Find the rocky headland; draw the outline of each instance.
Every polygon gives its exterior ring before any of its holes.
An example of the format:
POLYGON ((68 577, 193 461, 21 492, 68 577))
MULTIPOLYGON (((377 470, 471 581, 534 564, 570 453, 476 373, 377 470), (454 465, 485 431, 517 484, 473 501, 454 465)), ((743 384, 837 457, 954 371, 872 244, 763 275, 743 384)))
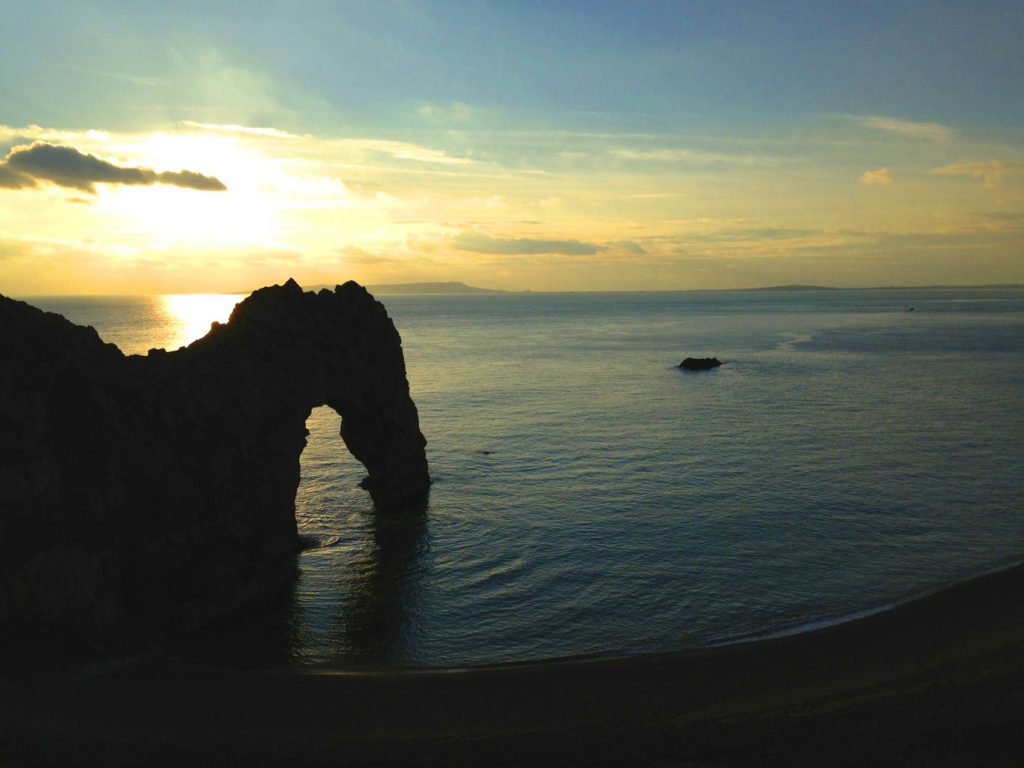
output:
POLYGON ((311 294, 292 282, 259 290, 236 306, 227 324, 215 324, 207 336, 178 351, 151 350, 147 356, 126 356, 91 329, 0 295, 0 647, 6 649, 0 669, 80 661, 150 647, 253 600, 300 547, 293 507, 306 435, 305 422, 312 408, 327 404, 343 416, 341 438, 368 473, 366 486, 380 514, 422 513, 430 484, 423 437, 408 386, 400 338, 383 306, 355 282, 311 294))

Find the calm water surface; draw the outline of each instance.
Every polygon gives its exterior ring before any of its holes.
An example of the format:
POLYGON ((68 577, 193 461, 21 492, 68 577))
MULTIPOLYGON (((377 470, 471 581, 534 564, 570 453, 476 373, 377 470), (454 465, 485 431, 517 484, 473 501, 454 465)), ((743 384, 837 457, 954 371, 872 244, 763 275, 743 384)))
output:
MULTIPOLYGON (((327 408, 312 413, 295 510, 302 532, 321 544, 299 556, 297 582, 276 611, 231 636, 223 655, 267 664, 369 666, 468 664, 592 653, 615 654, 698 646, 787 629, 880 606, 1022 557, 1024 545, 1024 292, 997 290, 743 292, 382 297, 400 332, 435 481, 425 522, 383 525, 372 516, 369 496, 357 486, 364 473, 338 437, 340 418, 327 408), (675 367, 684 356, 716 355, 727 364, 711 372, 685 373, 675 367)), ((33 299, 97 330, 128 353, 177 346, 205 333, 212 319, 224 320, 237 297, 33 299)))

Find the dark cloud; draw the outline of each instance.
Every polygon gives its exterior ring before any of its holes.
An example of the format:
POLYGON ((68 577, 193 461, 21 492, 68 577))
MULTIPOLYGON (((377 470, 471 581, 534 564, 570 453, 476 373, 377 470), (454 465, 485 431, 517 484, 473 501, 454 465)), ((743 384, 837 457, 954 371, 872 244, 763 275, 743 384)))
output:
POLYGON ((583 255, 592 255, 607 249, 605 247, 577 240, 541 240, 525 238, 495 238, 480 234, 470 233, 463 233, 452 239, 455 247, 461 250, 479 253, 508 255, 523 254, 558 254, 574 256, 583 255))
POLYGON ((16 189, 32 187, 36 186, 36 182, 31 178, 13 170, 7 166, 6 161, 0 163, 0 188, 16 189))
POLYGON ((157 183, 167 184, 187 188, 203 191, 226 191, 227 187, 219 179, 192 171, 184 170, 177 172, 165 172, 156 174, 157 183))
POLYGON ((72 147, 36 141, 33 145, 14 147, 0 164, 0 187, 16 189, 36 186, 38 181, 45 181, 61 186, 92 193, 97 183, 136 185, 164 184, 204 191, 223 191, 227 189, 221 181, 213 177, 186 170, 175 172, 157 172, 148 168, 119 166, 89 154, 83 153, 72 147))

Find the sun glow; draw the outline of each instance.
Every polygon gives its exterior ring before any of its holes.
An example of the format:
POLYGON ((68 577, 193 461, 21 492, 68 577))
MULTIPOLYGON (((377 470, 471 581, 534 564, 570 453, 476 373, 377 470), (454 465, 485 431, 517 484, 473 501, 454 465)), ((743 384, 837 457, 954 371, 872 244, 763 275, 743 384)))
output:
POLYGON ((236 304, 245 297, 241 294, 172 294, 160 296, 164 310, 168 316, 169 323, 174 326, 174 341, 169 345, 169 349, 176 349, 206 335, 214 322, 226 322, 236 304))
POLYGON ((189 134, 154 133, 137 142, 117 148, 141 164, 159 170, 177 171, 184 168, 201 167, 205 173, 222 181, 228 188, 221 193, 159 185, 140 187, 121 186, 103 188, 96 204, 98 211, 122 219, 131 234, 154 241, 148 244, 159 247, 179 242, 226 246, 274 243, 279 234, 277 211, 279 205, 269 181, 277 170, 273 162, 266 158, 255 148, 230 137, 189 134))

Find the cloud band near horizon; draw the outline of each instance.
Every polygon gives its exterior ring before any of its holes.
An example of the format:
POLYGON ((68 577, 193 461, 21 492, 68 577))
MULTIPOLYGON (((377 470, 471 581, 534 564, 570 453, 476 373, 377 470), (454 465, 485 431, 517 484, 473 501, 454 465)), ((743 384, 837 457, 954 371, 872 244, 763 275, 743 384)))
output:
POLYGON ((555 254, 572 256, 591 255, 607 249, 603 246, 577 240, 541 240, 529 238, 497 238, 477 233, 465 232, 453 238, 452 242, 457 249, 470 252, 497 255, 528 255, 555 254))
POLYGON ((0 188, 15 189, 29 189, 37 187, 40 181, 95 194, 95 184, 99 183, 144 186, 162 184, 202 191, 226 191, 226 185, 215 177, 188 170, 172 172, 158 172, 149 168, 120 166, 69 146, 36 141, 32 144, 14 147, 0 163, 0 188))

